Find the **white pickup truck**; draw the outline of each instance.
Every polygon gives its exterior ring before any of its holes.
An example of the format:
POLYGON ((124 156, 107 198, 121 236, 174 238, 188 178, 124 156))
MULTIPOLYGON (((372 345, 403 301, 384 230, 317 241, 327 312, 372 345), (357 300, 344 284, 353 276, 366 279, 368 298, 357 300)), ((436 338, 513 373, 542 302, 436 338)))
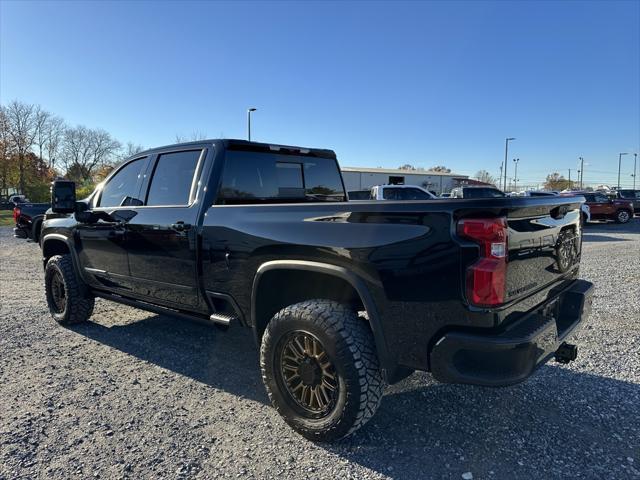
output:
POLYGON ((437 197, 422 187, 415 185, 380 185, 371 187, 370 191, 363 190, 348 192, 349 200, 427 200, 436 199, 437 197))

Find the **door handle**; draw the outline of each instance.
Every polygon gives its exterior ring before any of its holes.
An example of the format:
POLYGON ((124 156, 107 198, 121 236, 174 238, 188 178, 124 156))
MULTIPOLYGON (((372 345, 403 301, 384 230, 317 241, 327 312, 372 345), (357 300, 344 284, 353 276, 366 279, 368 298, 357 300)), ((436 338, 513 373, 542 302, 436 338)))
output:
POLYGON ((178 221, 178 222, 171 224, 171 228, 176 231, 180 232, 187 231, 191 228, 191 225, 183 222, 184 221, 178 221))

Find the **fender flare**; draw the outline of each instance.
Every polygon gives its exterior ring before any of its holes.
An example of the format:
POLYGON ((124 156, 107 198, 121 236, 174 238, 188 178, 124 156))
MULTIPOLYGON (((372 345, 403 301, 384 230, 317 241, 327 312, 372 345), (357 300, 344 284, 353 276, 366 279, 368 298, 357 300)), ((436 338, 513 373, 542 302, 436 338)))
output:
POLYGON ((380 317, 370 292, 363 279, 359 276, 343 267, 331 264, 313 261, 299 260, 276 260, 266 262, 260 265, 254 277, 251 296, 251 311, 250 320, 256 341, 259 345, 256 316, 256 299, 261 278, 264 273, 274 270, 297 270, 308 271, 335 276, 349 283, 356 291, 365 307, 373 334, 378 357, 383 374, 386 379, 388 372, 395 372, 396 365, 391 360, 385 338, 380 317))
POLYGON ((31 238, 34 242, 39 243, 39 238, 37 241, 36 238, 36 232, 39 226, 40 228, 40 235, 43 231, 41 230, 44 219, 44 215, 39 215, 35 217, 34 218, 32 222, 31 233, 31 238))
POLYGON ((46 268, 46 264, 44 261, 44 255, 45 245, 47 241, 55 240, 64 242, 67 246, 69 251, 72 258, 72 262, 77 275, 86 283, 87 283, 82 271, 81 270, 79 261, 75 247, 71 239, 64 235, 57 233, 48 233, 43 236, 41 231, 41 247, 43 254, 43 267, 46 268))

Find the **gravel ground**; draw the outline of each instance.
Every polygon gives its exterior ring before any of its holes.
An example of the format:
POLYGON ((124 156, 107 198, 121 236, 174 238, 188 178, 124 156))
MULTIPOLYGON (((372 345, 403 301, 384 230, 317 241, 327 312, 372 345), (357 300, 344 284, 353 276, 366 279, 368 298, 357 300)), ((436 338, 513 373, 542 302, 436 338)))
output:
POLYGON ((47 312, 42 286, 43 280, 38 245, 11 238, 9 227, 0 228, 1 289, 0 346, 0 479, 93 477, 98 478, 520 478, 640 478, 640 218, 627 225, 588 225, 585 236, 582 276, 597 285, 593 314, 576 341, 580 347, 579 359, 568 366, 548 364, 522 385, 499 389, 439 384, 420 372, 388 390, 376 417, 353 437, 332 445, 313 444, 292 432, 269 405, 259 376, 257 354, 250 332, 235 327, 224 333, 210 327, 181 321, 98 300, 91 323, 66 329, 56 325, 47 312))

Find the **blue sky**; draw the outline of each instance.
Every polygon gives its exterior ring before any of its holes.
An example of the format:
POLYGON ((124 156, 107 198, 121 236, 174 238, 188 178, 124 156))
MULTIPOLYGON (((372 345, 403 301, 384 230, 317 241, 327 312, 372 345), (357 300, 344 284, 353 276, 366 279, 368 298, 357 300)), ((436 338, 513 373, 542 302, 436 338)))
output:
MULTIPOLYGON (((580 155, 586 159, 585 182, 615 182, 619 152, 640 152, 640 1, 577 2, 352 2, 286 3, 130 2, 16 2, 4 0, 0 4, 0 99, 5 103, 14 99, 37 103, 72 123, 104 128, 123 142, 131 141, 150 147, 173 142, 176 134, 188 136, 197 131, 211 137, 244 138, 246 134, 246 108, 254 105, 253 138, 259 141, 333 148, 344 166, 445 165, 459 173, 472 174, 483 168, 496 175, 504 155, 504 137, 514 136, 509 158, 520 157, 520 183, 540 182, 549 171, 575 169, 580 155)), ((623 184, 632 182, 633 156, 623 157, 623 184)))

